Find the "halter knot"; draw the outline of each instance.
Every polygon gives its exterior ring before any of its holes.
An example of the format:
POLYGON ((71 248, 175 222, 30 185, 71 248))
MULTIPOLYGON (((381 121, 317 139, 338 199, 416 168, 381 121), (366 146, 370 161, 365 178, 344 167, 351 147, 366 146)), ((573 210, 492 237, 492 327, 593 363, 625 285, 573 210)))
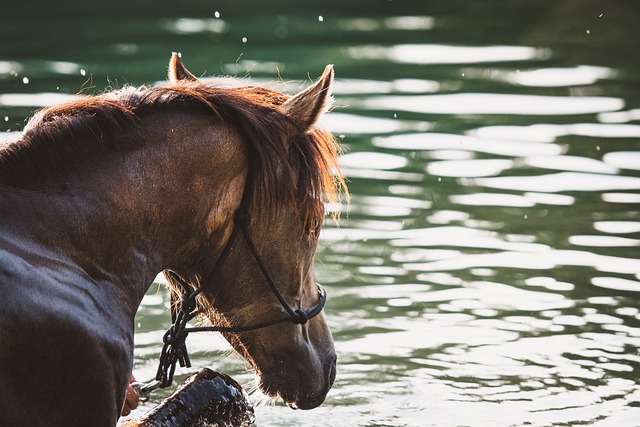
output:
POLYGON ((309 318, 306 312, 298 309, 294 311, 295 315, 296 316, 292 317, 292 321, 294 324, 298 324, 302 325, 307 323, 309 319, 309 318))
POLYGON ((186 292, 182 295, 180 302, 180 310, 187 316, 191 314, 196 307, 196 303, 195 298, 192 298, 190 293, 186 292))
POLYGON ((188 333, 184 328, 181 328, 177 331, 173 330, 176 329, 172 327, 165 333, 163 337, 163 341, 165 345, 169 345, 175 347, 183 347, 188 333))

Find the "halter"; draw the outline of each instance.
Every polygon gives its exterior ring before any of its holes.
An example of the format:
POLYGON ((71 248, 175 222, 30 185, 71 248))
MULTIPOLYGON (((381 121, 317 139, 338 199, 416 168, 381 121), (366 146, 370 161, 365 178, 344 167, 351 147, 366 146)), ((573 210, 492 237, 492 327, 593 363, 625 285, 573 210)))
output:
POLYGON ((192 367, 186 346, 186 338, 190 332, 201 332, 205 331, 237 333, 251 331, 286 322, 303 325, 321 312, 326 302, 326 292, 320 285, 316 284, 320 302, 306 310, 293 309, 287 302, 274 281, 262 259, 251 237, 249 230, 248 209, 251 177, 247 176, 241 204, 234 217, 234 228, 213 269, 198 288, 192 291, 186 281, 172 271, 166 271, 172 280, 179 284, 182 289, 182 295, 179 300, 172 294, 171 314, 172 324, 164 335, 163 340, 163 346, 155 381, 148 383, 133 383, 140 395, 145 398, 152 391, 158 388, 165 388, 172 384, 177 362, 182 367, 192 367), (196 297, 204 291, 207 284, 216 276, 225 260, 231 252, 234 243, 241 232, 247 245, 270 288, 286 312, 285 316, 249 325, 225 327, 221 326, 193 327, 187 327, 188 322, 198 314, 196 306, 196 297))

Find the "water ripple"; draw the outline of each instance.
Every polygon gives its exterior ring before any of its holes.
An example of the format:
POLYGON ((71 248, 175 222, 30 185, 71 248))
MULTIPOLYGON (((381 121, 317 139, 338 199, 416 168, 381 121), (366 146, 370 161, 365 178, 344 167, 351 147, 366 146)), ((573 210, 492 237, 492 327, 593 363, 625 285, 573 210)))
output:
POLYGON ((515 140, 487 139, 482 139, 471 136, 431 132, 429 133, 409 133, 373 138, 372 143, 376 147, 400 150, 426 150, 430 151, 439 150, 466 151, 510 156, 559 155, 563 149, 560 145, 538 142, 524 142, 515 140))
POLYGON ((463 185, 477 185, 492 188, 510 190, 528 191, 537 192, 551 192, 584 191, 591 192, 615 190, 636 190, 640 189, 640 178, 620 175, 602 175, 586 173, 568 172, 562 172, 554 174, 530 176, 517 176, 486 178, 469 179, 462 181, 463 185))
POLYGON ((187 17, 174 20, 167 20, 162 23, 163 27, 168 31, 178 34, 187 34, 211 32, 212 33, 222 33, 226 31, 229 25, 223 20, 214 18, 185 18, 187 17))
POLYGON ((6 93, 4 94, 0 94, 0 106, 17 107, 49 107, 57 104, 71 101, 78 98, 78 95, 72 95, 60 93, 36 93, 30 94, 6 93))
POLYGON ((349 47, 348 52, 350 57, 358 60, 367 59, 385 60, 397 63, 416 64, 424 65, 429 64, 457 64, 480 63, 515 61, 525 61, 543 58, 549 55, 548 50, 521 46, 463 46, 428 44, 406 44, 387 47, 373 45, 349 47))
POLYGON ((592 66, 580 65, 581 66, 566 68, 545 68, 529 70, 519 70, 516 72, 498 73, 498 76, 510 83, 526 86, 539 87, 560 87, 582 85, 591 85, 602 79, 612 78, 616 75, 615 71, 609 68, 592 66))
POLYGON ((476 254, 464 254, 457 258, 426 263, 407 264, 403 267, 409 270, 430 271, 440 271, 468 269, 479 267, 495 267, 521 269, 548 270, 562 266, 580 266, 591 267, 602 272, 634 274, 640 274, 640 260, 627 258, 601 255, 584 251, 558 250, 550 250, 542 252, 538 251, 534 253, 507 251, 503 252, 476 254))
POLYGON ((367 109, 380 110, 406 111, 415 113, 432 114, 475 115, 488 114, 519 115, 535 115, 548 116, 589 114, 620 110, 624 107, 624 101, 618 98, 608 97, 586 97, 528 95, 512 94, 480 93, 458 93, 454 94, 420 95, 394 96, 375 96, 362 101, 362 106, 367 109))
POLYGON ((426 170, 429 174, 435 176, 458 177, 482 177, 498 175, 502 172, 513 167, 514 161, 503 159, 483 159, 481 160, 458 160, 431 162, 427 165, 426 170))
POLYGON ((546 124, 541 123, 537 124, 524 126, 489 126, 478 128, 471 132, 472 135, 485 139, 499 139, 552 142, 560 137, 572 135, 605 138, 636 138, 640 137, 640 125, 631 124, 580 123, 559 125, 557 124, 546 124))

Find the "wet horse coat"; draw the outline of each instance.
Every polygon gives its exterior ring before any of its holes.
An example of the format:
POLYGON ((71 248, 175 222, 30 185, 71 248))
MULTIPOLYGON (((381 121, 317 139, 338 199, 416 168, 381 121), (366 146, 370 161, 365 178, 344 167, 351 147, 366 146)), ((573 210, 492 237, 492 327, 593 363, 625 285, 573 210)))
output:
MULTIPOLYGON (((254 87, 225 88, 196 80, 174 53, 170 66, 170 85, 148 88, 130 88, 46 109, 32 118, 19 140, 0 150, 0 412, 0 425, 59 426, 113 426, 118 418, 132 366, 134 318, 139 303, 158 272, 170 269, 196 288, 212 269, 233 227, 233 218, 248 179, 252 188, 249 227, 259 250, 289 304, 301 310, 317 303, 313 260, 325 201, 335 198, 338 187, 335 139, 314 125, 328 104, 333 72, 330 66, 317 83, 293 97, 254 87)), ((325 319, 321 314, 304 325, 283 324, 257 331, 224 334, 236 350, 257 370, 262 391, 303 409, 321 405, 335 377, 335 351, 325 319)), ((224 266, 197 301, 203 321, 228 326, 254 323, 281 314, 283 309, 273 297, 241 241, 234 246, 224 266)))

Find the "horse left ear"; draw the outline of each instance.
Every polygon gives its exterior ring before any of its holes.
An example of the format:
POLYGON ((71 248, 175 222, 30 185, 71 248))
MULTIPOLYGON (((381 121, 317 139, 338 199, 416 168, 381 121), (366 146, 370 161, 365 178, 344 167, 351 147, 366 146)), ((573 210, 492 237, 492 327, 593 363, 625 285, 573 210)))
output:
POLYGON ((173 52, 169 64, 169 68, 168 77, 170 82, 174 83, 180 80, 197 81, 197 77, 192 74, 184 65, 181 58, 181 53, 177 52, 173 52))
POLYGON ((290 98, 282 104, 282 108, 286 114, 292 118, 300 127, 306 131, 310 129, 318 120, 324 111, 330 107, 333 99, 331 95, 331 88, 334 76, 333 65, 327 65, 322 75, 315 84, 305 90, 290 98))

